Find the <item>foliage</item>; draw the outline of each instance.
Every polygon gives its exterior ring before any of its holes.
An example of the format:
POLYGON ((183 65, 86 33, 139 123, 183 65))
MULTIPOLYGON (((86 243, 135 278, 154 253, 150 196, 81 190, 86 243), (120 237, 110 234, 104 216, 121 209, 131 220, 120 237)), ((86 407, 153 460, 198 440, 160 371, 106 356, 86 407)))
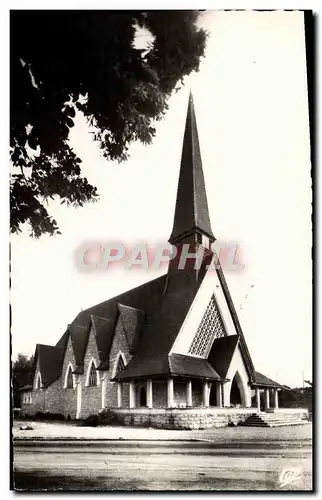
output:
POLYGON ((34 415, 33 420, 40 421, 62 421, 66 420, 64 415, 59 413, 55 413, 49 412, 45 411, 47 412, 37 412, 35 416, 34 415))
POLYGON ((204 55, 206 32, 196 26, 198 11, 49 11, 11 11, 10 90, 10 153, 13 170, 11 177, 11 232, 18 233, 23 222, 29 222, 32 236, 59 234, 58 225, 45 208, 46 202, 56 197, 63 203, 77 207, 98 199, 97 189, 81 175, 81 160, 72 149, 69 142, 69 131, 74 126, 75 112, 82 112, 95 131, 94 136, 105 159, 122 161, 127 158, 130 143, 137 140, 149 145, 155 133, 154 121, 162 118, 167 109, 167 100, 184 76, 199 68, 200 58, 204 55), (136 27, 147 29, 151 39, 147 49, 135 48, 136 27))
POLYGON ((21 402, 20 393, 20 389, 25 386, 32 382, 33 366, 34 358, 32 355, 30 358, 20 353, 17 358, 17 359, 12 365, 12 380, 13 402, 13 406, 16 408, 20 407, 21 402))
POLYGON ((281 390, 279 394, 279 406, 283 408, 308 408, 310 412, 312 409, 312 387, 307 387, 305 388, 296 388, 289 390, 281 390))
POLYGON ((82 423, 83 426, 90 427, 96 427, 100 425, 102 425, 102 419, 100 415, 96 414, 91 414, 93 415, 89 415, 82 423))

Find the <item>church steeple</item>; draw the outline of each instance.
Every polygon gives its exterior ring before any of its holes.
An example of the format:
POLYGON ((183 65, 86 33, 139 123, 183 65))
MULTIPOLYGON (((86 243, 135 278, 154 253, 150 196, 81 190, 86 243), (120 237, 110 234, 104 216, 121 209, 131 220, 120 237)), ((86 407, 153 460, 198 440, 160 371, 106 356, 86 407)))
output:
POLYGON ((208 248, 215 239, 211 227, 201 158, 196 120, 192 94, 190 92, 183 145, 175 212, 173 228, 169 241, 171 244, 176 245, 185 241, 193 239, 196 243, 202 243, 206 240, 208 248))

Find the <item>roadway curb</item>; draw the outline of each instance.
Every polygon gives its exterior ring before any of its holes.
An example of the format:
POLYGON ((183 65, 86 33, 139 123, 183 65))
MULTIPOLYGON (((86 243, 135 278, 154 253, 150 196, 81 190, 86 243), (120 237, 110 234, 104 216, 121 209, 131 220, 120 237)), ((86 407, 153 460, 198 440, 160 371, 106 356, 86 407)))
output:
POLYGON ((149 442, 153 441, 172 442, 176 442, 180 441, 187 442, 192 442, 209 441, 208 439, 196 438, 160 438, 162 437, 154 438, 137 438, 133 437, 129 438, 124 438, 120 437, 110 438, 72 437, 15 437, 11 440, 14 442, 35 442, 33 441, 46 442, 56 441, 63 442, 88 441, 95 442, 122 441, 149 442))

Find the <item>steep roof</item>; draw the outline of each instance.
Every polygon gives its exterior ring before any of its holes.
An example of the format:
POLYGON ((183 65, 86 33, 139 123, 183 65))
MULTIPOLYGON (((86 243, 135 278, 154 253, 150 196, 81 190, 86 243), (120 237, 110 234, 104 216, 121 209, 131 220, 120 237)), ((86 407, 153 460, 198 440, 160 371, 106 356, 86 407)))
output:
POLYGON ((51 346, 49 345, 37 344, 36 348, 36 352, 35 361, 39 360, 39 371, 40 369, 42 383, 44 387, 47 387, 53 383, 54 381, 58 379, 61 373, 61 365, 63 354, 63 349, 60 347, 51 346))
POLYGON ((111 319, 115 318, 118 312, 118 304, 133 307, 145 311, 149 311, 158 304, 164 290, 167 274, 129 290, 109 299, 82 311, 77 315, 72 324, 85 325, 89 323, 91 315, 97 316, 98 317, 111 319))
POLYGON ((216 271, 226 299, 229 310, 236 330, 239 336, 240 346, 242 353, 246 362, 246 368, 250 378, 253 383, 255 379, 255 372, 253 363, 249 352, 243 332, 232 298, 230 294, 228 286, 223 272, 218 260, 216 271))
POLYGON ((115 322, 116 317, 110 318, 104 318, 92 315, 91 314, 91 318, 95 337, 99 356, 100 362, 99 370, 103 365, 103 369, 109 369, 109 354, 114 334, 115 322))
POLYGON ((181 235, 188 233, 192 230, 197 229, 208 235, 210 239, 215 240, 211 227, 202 165, 196 120, 192 94, 190 93, 185 129, 177 194, 174 221, 172 233, 168 242, 173 243, 179 239, 181 235))
POLYGON ((119 304, 120 317, 119 316, 127 341, 129 349, 130 354, 134 354, 136 351, 139 343, 140 337, 140 332, 143 325, 145 315, 143 311, 132 307, 121 304, 119 304))
POLYGON ((215 370, 210 365, 207 360, 191 356, 176 354, 166 355, 168 354, 164 354, 154 357, 151 356, 147 357, 139 355, 131 359, 129 363, 125 367, 122 372, 116 375, 115 380, 124 381, 130 380, 134 378, 138 379, 142 378, 151 377, 167 376, 188 377, 200 378, 214 380, 220 380, 221 378, 215 370))
POLYGON ((88 340, 90 328, 90 323, 81 324, 77 324, 73 323, 68 327, 70 334, 71 341, 75 359, 76 367, 75 372, 82 371, 84 358, 88 340))
MULTIPOLYGON (((168 355, 179 332, 206 273, 212 255, 205 255, 204 261, 198 272, 189 267, 183 270, 171 268, 171 272, 101 303, 80 312, 68 328, 55 347, 48 346, 57 353, 51 359, 57 364, 55 374, 61 368, 62 355, 57 352, 64 352, 70 335, 76 363, 76 373, 83 373, 83 362, 91 326, 95 335, 100 361, 99 370, 109 370, 109 354, 115 332, 115 326, 120 324, 124 331, 132 358, 118 377, 124 379, 130 376, 151 376, 165 374, 172 374, 182 376, 201 376, 214 379, 223 377, 236 339, 225 340, 227 351, 222 358, 212 350, 209 360, 202 360, 190 356, 168 355)), ((192 231, 199 231, 207 235, 213 242, 214 238, 210 223, 193 100, 190 94, 184 137, 173 230, 169 242, 176 243, 182 237, 192 231)), ((237 332, 240 345, 251 381, 255 380, 254 369, 237 315, 222 270, 218 269, 217 273, 237 332)), ((46 378, 52 379, 53 375, 46 378)))
POLYGON ((264 387, 271 387, 278 388, 289 389, 289 387, 280 384, 276 382, 262 374, 256 371, 255 372, 255 382, 251 385, 255 386, 264 387))

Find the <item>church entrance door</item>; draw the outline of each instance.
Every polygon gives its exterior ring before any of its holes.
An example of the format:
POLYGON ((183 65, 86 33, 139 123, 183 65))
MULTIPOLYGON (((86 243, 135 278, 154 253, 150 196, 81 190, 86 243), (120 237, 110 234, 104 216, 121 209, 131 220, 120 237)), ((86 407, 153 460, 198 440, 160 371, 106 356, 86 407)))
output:
POLYGON ((236 405, 242 405, 242 399, 240 390, 236 379, 236 374, 232 382, 230 396, 230 404, 235 406, 236 405))
POLYGON ((209 400, 209 405, 212 406, 218 406, 216 390, 216 385, 217 384, 213 383, 211 388, 209 400))
POLYGON ((146 389, 143 386, 140 390, 140 406, 142 407, 146 407, 147 405, 146 389))

